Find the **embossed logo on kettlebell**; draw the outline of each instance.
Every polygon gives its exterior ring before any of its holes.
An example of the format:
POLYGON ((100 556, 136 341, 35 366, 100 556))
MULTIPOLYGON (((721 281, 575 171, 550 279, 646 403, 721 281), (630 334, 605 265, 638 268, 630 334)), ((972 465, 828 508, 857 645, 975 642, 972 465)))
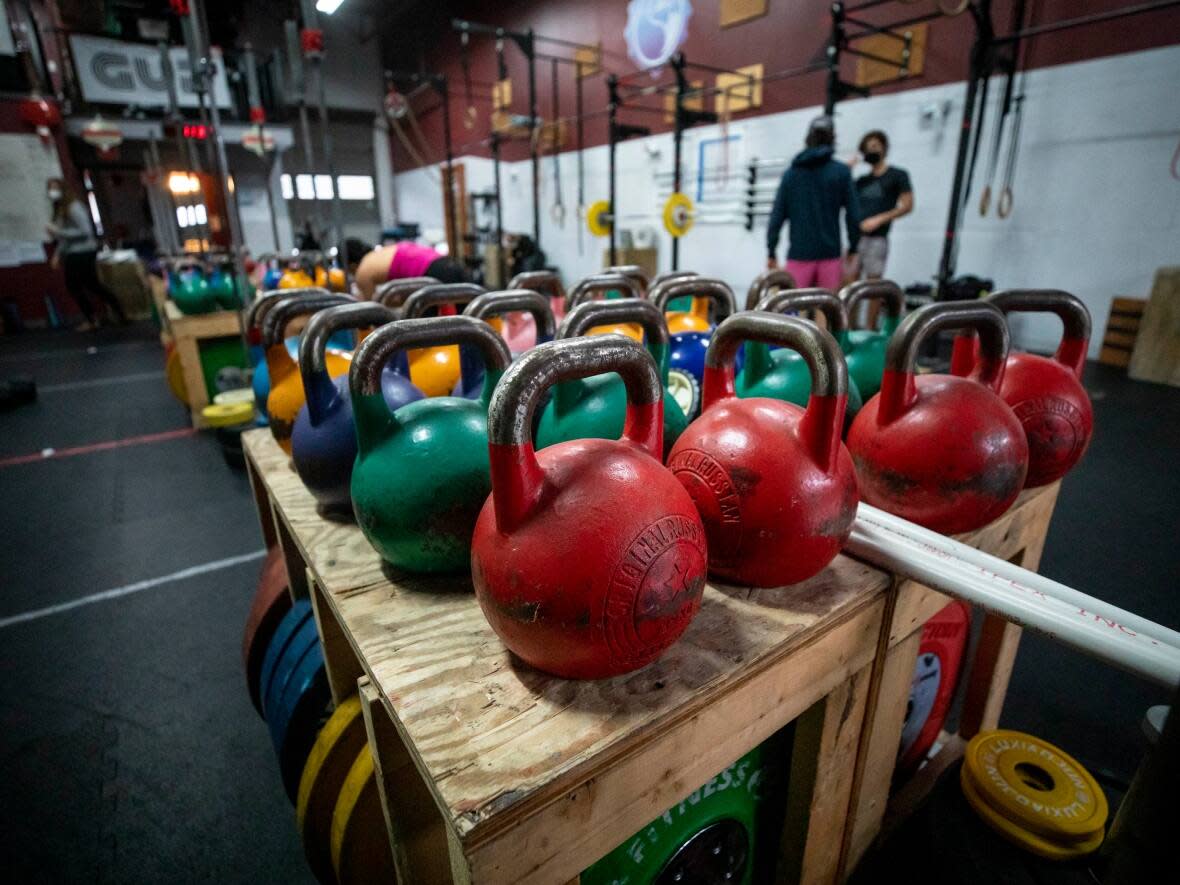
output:
POLYGON ((711 455, 696 449, 684 449, 674 454, 667 466, 685 486, 697 507, 714 551, 732 551, 736 554, 740 547, 742 528, 741 502, 738 491, 726 469, 711 455))
POLYGON ((1071 402, 1054 397, 1039 397, 1018 403, 1013 410, 1025 430, 1031 448, 1040 460, 1055 464, 1067 462, 1077 453, 1085 438, 1081 413, 1071 402))
POLYGON ((604 616, 605 638, 612 657, 619 662, 646 662, 668 647, 681 634, 698 610, 705 581, 706 561, 704 536, 697 521, 679 515, 661 518, 643 530, 631 543, 613 574, 607 596, 604 616))

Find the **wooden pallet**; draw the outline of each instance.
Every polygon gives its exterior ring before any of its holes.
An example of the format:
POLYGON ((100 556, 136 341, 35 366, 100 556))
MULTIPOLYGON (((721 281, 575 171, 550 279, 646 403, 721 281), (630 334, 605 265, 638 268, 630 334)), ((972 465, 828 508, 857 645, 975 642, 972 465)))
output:
POLYGON ((210 401, 201 363, 201 343, 213 339, 238 338, 241 333, 239 313, 235 311, 220 311, 206 314, 184 315, 170 299, 164 305, 165 328, 175 345, 182 369, 187 402, 190 410, 193 426, 199 428, 206 426, 200 412, 210 401))
MULTIPOLYGON (((357 691, 358 678, 370 680, 361 696, 399 875, 410 882, 572 882, 584 869, 789 722, 796 722, 786 822, 779 850, 779 882, 832 882, 843 878, 881 826, 921 627, 946 598, 842 555, 818 577, 794 587, 761 590, 708 586, 702 610, 683 638, 658 662, 630 676, 593 683, 551 678, 513 661, 484 619, 465 579, 396 575, 384 566, 354 524, 325 521, 266 428, 243 434, 243 447, 265 539, 283 549, 294 595, 310 595, 324 649, 329 682, 338 701, 357 691)), ((1052 508, 1053 491, 1025 495, 1007 516, 975 535, 979 544, 1002 552, 1028 538, 1034 515, 1052 508)), ((1014 637, 992 650, 994 697, 1002 701, 1002 661, 1015 650, 1014 637)))
POLYGON ((1124 369, 1129 365, 1139 331, 1142 315, 1147 303, 1146 299, 1127 297, 1117 297, 1112 300, 1098 362, 1124 369))

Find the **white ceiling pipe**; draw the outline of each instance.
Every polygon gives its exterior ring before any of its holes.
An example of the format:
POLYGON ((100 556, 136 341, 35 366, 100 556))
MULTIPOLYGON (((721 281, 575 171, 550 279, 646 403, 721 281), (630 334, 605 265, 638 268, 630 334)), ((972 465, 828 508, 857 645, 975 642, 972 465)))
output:
POLYGON ((1021 626, 1041 632, 1082 652, 1170 688, 1180 684, 1180 649, 1143 635, 1118 629, 1084 614, 1075 605, 1037 593, 987 571, 975 569, 958 559, 933 553, 924 545, 858 519, 846 547, 849 552, 888 570, 916 579, 936 590, 964 600, 1021 626))
POLYGON ((858 520, 862 520, 922 542, 934 549, 994 573, 1000 577, 1020 584, 1028 589, 1072 604, 1088 612, 1119 624, 1137 633, 1151 637, 1164 644, 1180 648, 1180 632, 1171 629, 1055 581, 903 519, 880 509, 861 503, 858 510, 858 520))

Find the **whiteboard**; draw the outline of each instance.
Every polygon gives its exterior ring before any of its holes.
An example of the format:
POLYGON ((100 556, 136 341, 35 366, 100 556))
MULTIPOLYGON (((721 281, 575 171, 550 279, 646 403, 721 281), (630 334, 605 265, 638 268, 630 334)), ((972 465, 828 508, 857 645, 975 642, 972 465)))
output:
POLYGON ((0 134, 0 266, 45 261, 44 251, 41 245, 48 237, 46 229, 51 219, 51 207, 46 194, 46 181, 52 177, 63 177, 55 143, 45 145, 35 134, 0 134))

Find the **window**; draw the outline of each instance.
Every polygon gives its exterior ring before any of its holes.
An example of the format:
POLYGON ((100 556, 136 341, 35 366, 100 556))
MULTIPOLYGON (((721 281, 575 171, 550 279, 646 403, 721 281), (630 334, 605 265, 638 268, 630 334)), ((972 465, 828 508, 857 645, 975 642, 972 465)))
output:
MULTIPOLYGON (((282 174, 280 182, 282 197, 288 200, 296 198, 300 200, 332 200, 333 193, 331 177, 325 174, 315 174, 313 191, 313 177, 307 174, 296 174, 293 185, 290 174, 282 174)), ((340 200, 369 201, 375 199, 375 188, 372 176, 366 175, 341 175, 337 177, 340 200)))

